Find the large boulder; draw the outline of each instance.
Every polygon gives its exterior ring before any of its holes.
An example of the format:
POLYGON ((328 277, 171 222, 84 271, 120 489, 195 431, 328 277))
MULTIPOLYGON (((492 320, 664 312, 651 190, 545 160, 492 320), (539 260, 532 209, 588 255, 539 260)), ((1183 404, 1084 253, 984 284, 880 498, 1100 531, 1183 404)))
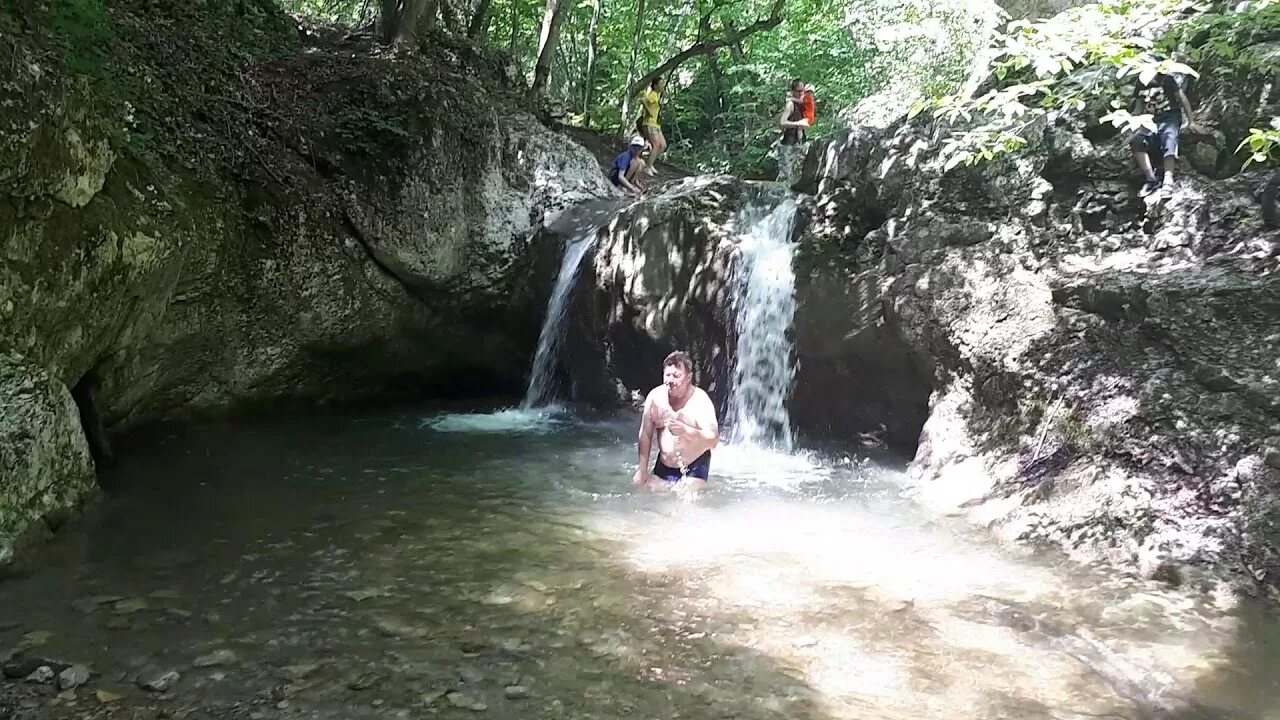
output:
MULTIPOLYGON (((102 19, 123 41, 92 79, 61 63, 61 25, 42 21, 43 7, 22 21, 0 10, 0 33, 13 39, 13 73, 4 80, 13 100, 0 107, 0 350, 16 354, 57 387, 72 388, 97 456, 109 457, 108 435, 148 422, 295 403, 345 402, 391 395, 514 394, 522 388, 548 287, 528 272, 538 230, 582 198, 614 195, 589 152, 521 111, 473 48, 436 45, 391 62, 365 40, 330 39, 299 48, 297 28, 271 3, 245 16, 215 4, 144 11, 125 3, 110 7, 102 19), (180 13, 160 44, 152 33, 158 12, 180 13)), ((76 415, 33 410, 10 414, 5 406, 6 433, 50 438, 28 457, 17 481, 0 483, 0 508, 22 508, 22 523, 74 498, 83 477, 71 470, 79 457, 46 430, 56 424, 78 428, 76 415)))
MULTIPOLYGON (((92 383, 91 395, 106 427, 117 430, 150 420, 280 402, 343 401, 401 392, 518 391, 536 338, 540 288, 523 273, 531 236, 575 200, 612 193, 590 153, 518 109, 484 112, 507 101, 449 52, 387 64, 361 49, 319 47, 282 61, 264 60, 235 70, 239 77, 253 77, 241 99, 194 92, 162 61, 142 51, 135 60, 170 84, 155 92, 189 100, 174 120, 180 130, 140 155, 136 141, 121 152, 121 138, 139 130, 126 108, 107 106, 75 73, 48 60, 35 39, 15 47, 19 106, 0 110, 0 146, 11 160, 0 173, 0 347, 19 352, 70 386, 92 383), (226 120, 199 134, 188 131, 210 117, 226 120), (453 110, 454 101, 470 107, 465 119, 453 110)), ((134 32, 139 20, 125 7, 110 14, 118 32, 134 32)), ((224 21, 216 8, 194 11, 188 21, 198 24, 224 21)), ((207 83, 242 81, 217 76, 227 68, 212 65, 207 83)), ((204 41, 178 34, 179 44, 204 41)))
POLYGON ((61 525, 95 489, 94 468, 84 435, 81 431, 77 408, 66 386, 39 367, 14 354, 0 354, 0 457, 0 566, 6 565, 25 541, 39 538, 61 525))

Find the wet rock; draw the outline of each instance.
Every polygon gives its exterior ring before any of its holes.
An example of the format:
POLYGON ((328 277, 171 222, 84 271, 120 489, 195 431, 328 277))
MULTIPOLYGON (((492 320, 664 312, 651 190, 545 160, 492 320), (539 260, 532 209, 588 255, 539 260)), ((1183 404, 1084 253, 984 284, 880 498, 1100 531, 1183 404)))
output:
POLYGON ((45 659, 37 657, 20 657, 6 662, 0 670, 6 678, 13 679, 19 679, 24 678, 32 674, 40 667, 48 663, 45 659))
POLYGON ((26 677, 25 681, 29 683, 44 684, 51 682, 54 678, 56 674, 50 666, 46 665, 41 665, 26 677))
POLYGON ((114 612, 118 615, 126 615, 131 614, 148 609, 148 605, 145 599, 141 598, 130 598, 117 601, 114 605, 114 612))
POLYGON ((382 683, 386 679, 383 674, 376 672, 367 672, 356 676, 348 681, 345 685, 350 689, 356 691, 362 691, 376 686, 382 683))
POLYGON ((91 676, 91 671, 87 666, 81 665, 74 665, 63 670, 58 676, 58 686, 60 690, 71 690, 80 686, 88 682, 91 676))
POLYGON ((19 644, 20 648, 27 649, 40 646, 46 644, 53 634, 52 632, 43 630, 29 631, 23 635, 19 644))
POLYGON ((166 692, 180 681, 182 675, 174 670, 162 670, 156 669, 145 671, 138 675, 136 682, 139 687, 152 692, 166 692))
POLYGON ((96 690, 95 696, 99 703, 104 705, 117 702, 122 699, 121 695, 104 690, 96 690))
POLYGON ((342 593, 342 595, 358 603, 372 598, 385 597, 390 593, 382 589, 374 588, 366 588, 357 590, 349 591, 342 593))
POLYGON ((462 709, 466 709, 478 712, 487 710, 487 706, 482 702, 463 693, 454 691, 446 694, 445 698, 450 705, 456 708, 462 709))
POLYGON ((108 629, 119 630, 129 629, 131 626, 130 621, 124 617, 114 617, 107 621, 106 626, 108 629))
POLYGON ((286 677, 291 680, 296 681, 304 679, 313 675, 324 666, 324 663, 306 663, 286 666, 280 669, 286 677))
POLYGON ((84 614, 91 614, 105 604, 114 603, 125 598, 121 596, 115 595, 98 595, 88 597, 80 598, 72 602, 72 607, 84 614))
POLYGON ((474 685, 484 681, 484 674, 477 669, 472 667, 465 667, 459 670, 459 678, 462 682, 474 685))
POLYGON ((504 696, 508 699, 515 700, 528 698, 530 693, 527 687, 520 685, 511 685, 504 688, 504 696))
POLYGON ((228 649, 223 648, 214 651, 210 653, 196 658, 193 663, 194 667, 203 668, 228 665, 237 663, 238 659, 235 653, 228 649))
POLYGON ((1265 452, 1264 459, 1264 463, 1265 465, 1274 469, 1280 469, 1280 447, 1268 447, 1265 452))

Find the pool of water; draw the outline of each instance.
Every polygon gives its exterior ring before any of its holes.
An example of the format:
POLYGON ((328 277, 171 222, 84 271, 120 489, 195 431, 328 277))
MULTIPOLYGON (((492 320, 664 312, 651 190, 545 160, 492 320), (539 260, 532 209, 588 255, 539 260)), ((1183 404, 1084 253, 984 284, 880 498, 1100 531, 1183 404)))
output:
POLYGON ((510 718, 903 718, 1280 718, 1280 626, 1270 612, 1069 563, 1054 555, 1001 545, 963 521, 930 515, 907 499, 897 461, 836 454, 776 453, 726 445, 714 452, 710 490, 695 500, 631 489, 635 430, 633 418, 582 419, 556 412, 505 411, 489 414, 318 416, 195 427, 157 439, 102 477, 108 496, 79 527, 64 533, 43 552, 36 570, 0 583, 0 656, 48 658, 92 667, 93 679, 70 693, 18 680, 6 681, 10 714, 18 718, 140 717, 407 718, 432 715, 510 718), (171 670, 181 677, 165 692, 144 691, 137 678, 171 670))

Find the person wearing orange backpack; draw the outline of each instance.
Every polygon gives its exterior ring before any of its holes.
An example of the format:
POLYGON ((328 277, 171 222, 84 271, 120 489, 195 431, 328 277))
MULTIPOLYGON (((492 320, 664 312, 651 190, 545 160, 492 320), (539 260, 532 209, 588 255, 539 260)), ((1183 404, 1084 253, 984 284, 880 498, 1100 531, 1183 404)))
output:
POLYGON ((778 151, 778 182, 784 182, 789 185, 795 183, 807 149, 807 130, 812 127, 816 117, 813 90, 812 86, 804 84, 800 78, 793 78, 785 99, 785 107, 779 118, 779 125, 782 131, 778 151))

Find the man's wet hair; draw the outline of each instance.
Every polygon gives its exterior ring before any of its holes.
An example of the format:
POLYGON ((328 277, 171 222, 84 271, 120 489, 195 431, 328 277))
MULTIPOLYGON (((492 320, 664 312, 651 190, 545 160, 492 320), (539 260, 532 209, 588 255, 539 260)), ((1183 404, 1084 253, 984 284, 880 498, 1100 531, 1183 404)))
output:
POLYGON ((661 76, 656 76, 651 79, 649 84, 650 88, 656 90, 658 86, 661 81, 661 76))
POLYGON ((683 351, 673 351, 664 359, 662 367, 675 366, 682 367, 688 375, 692 378, 694 374, 694 368, 693 363, 689 356, 683 351))

